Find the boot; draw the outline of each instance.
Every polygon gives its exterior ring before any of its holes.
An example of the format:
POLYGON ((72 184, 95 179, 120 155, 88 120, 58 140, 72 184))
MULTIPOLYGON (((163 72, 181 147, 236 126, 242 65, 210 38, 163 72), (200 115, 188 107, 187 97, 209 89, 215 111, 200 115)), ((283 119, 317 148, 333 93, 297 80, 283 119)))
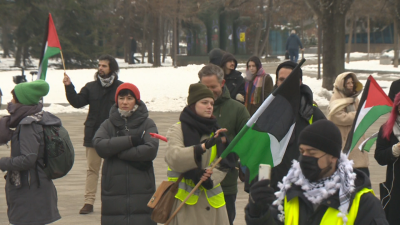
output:
POLYGON ((80 211, 79 214, 88 214, 92 212, 93 212, 93 205, 89 204, 85 204, 80 211))

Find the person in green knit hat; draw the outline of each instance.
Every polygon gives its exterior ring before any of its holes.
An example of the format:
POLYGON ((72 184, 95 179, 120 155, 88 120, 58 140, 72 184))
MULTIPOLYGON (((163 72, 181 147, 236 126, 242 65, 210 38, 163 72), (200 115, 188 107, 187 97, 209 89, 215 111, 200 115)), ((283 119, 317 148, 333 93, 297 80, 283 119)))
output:
POLYGON ((32 82, 18 84, 11 92, 13 99, 8 103, 7 108, 10 115, 5 116, 0 119, 0 145, 6 144, 11 140, 11 150, 10 157, 4 157, 0 158, 0 169, 7 172, 5 177, 6 181, 5 190, 8 209, 7 210, 8 218, 10 224, 49 224, 61 218, 57 206, 57 191, 51 179, 49 179, 43 170, 38 164, 43 165, 44 161, 44 143, 43 126, 61 126, 61 119, 48 112, 43 111, 43 105, 40 99, 48 94, 49 90, 49 84, 43 80, 37 80, 32 82))

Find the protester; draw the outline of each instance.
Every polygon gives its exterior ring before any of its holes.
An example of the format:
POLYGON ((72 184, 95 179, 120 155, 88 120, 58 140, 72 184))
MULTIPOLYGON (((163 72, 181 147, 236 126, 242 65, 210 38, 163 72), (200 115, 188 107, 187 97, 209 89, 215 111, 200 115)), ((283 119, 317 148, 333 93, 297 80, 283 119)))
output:
MULTIPOLYGON (((339 129, 341 133, 342 137, 342 150, 345 145, 348 135, 351 130, 353 124, 355 119, 357 110, 359 103, 358 95, 362 92, 363 86, 354 73, 350 72, 346 72, 339 75, 336 79, 334 85, 334 90, 328 108, 328 119, 334 123, 339 129)), ((369 177, 369 161, 368 152, 362 151, 357 147, 365 140, 365 137, 361 137, 359 142, 349 155, 349 159, 354 161, 353 167, 358 169, 366 173, 369 177)))
POLYGON ((217 121, 213 114, 214 95, 205 85, 199 83, 190 85, 189 90, 189 94, 187 99, 188 105, 184 109, 179 117, 180 122, 173 125, 168 131, 167 135, 168 141, 165 156, 165 160, 168 165, 168 181, 176 181, 183 173, 183 178, 180 183, 178 192, 175 197, 176 198, 171 211, 174 212, 188 195, 198 182, 202 180, 203 182, 199 189, 192 195, 177 214, 169 225, 228 225, 229 222, 225 205, 224 194, 220 184, 229 169, 233 166, 235 162, 224 159, 212 171, 210 168, 220 156, 227 145, 226 137, 224 134, 227 130, 218 126, 217 121))
POLYGON ((400 91, 400 78, 399 80, 393 81, 390 87, 390 88, 388 96, 393 102, 395 97, 400 91))
POLYGON ((223 56, 226 52, 218 48, 216 48, 212 49, 209 53, 209 63, 219 66, 221 65, 221 61, 223 56))
POLYGON ((137 52, 137 43, 135 39, 131 36, 130 39, 130 48, 131 46, 130 50, 129 59, 129 64, 135 64, 135 62, 136 60, 139 64, 140 62, 140 60, 135 57, 135 53, 137 52))
POLYGON ((292 30, 290 35, 287 40, 286 45, 286 52, 288 52, 289 53, 290 61, 297 63, 298 60, 299 48, 303 51, 304 51, 302 44, 299 37, 296 35, 296 31, 294 30, 292 30))
POLYGON ((376 225, 374 224, 384 225, 388 224, 380 202, 374 195, 369 178, 362 172, 352 167, 352 163, 345 154, 341 153, 342 141, 340 130, 330 121, 322 120, 314 123, 303 130, 300 135, 298 144, 300 155, 298 161, 294 160, 288 173, 279 185, 280 190, 274 194, 274 189, 268 186, 269 180, 261 180, 251 187, 248 204, 245 210, 246 225, 271 224, 297 224, 302 225, 333 224, 376 225))
MULTIPOLYGON (((207 86, 207 88, 213 92, 215 101, 214 103, 213 114, 217 121, 218 125, 227 129, 227 135, 229 140, 232 140, 240 131, 244 127, 250 116, 243 104, 236 101, 231 98, 228 90, 225 85, 224 75, 223 70, 219 67, 211 64, 205 66, 199 71, 198 75, 201 83, 207 86)), ((224 194, 230 225, 233 225, 233 222, 236 216, 236 210, 235 203, 238 190, 237 186, 238 170, 234 168, 227 173, 221 184, 224 194)))
MULTIPOLYGON (((301 95, 299 112, 296 120, 296 124, 291 138, 290 139, 281 163, 279 165, 272 168, 271 187, 278 191, 278 182, 282 180, 289 170, 291 166, 293 159, 297 159, 299 156, 298 146, 297 144, 299 135, 302 130, 314 122, 322 119, 326 119, 325 115, 322 112, 313 102, 313 94, 310 88, 306 85, 302 83, 302 70, 300 69, 298 74, 297 74, 300 78, 300 95, 301 95)), ((278 88, 285 80, 289 76, 292 71, 298 64, 290 61, 286 61, 278 65, 276 72, 276 81, 275 88, 278 88)), ((249 185, 247 180, 245 183, 245 191, 248 192, 249 190, 249 185)), ((249 170, 246 173, 246 179, 249 180, 249 170)), ((257 177, 253 182, 258 179, 257 177)))
POLYGON ((265 73, 260 60, 257 56, 252 56, 247 62, 246 67, 246 71, 245 86, 246 94, 245 105, 251 116, 253 115, 273 90, 273 83, 272 79, 270 75, 265 73))
POLYGON ((400 176, 400 163, 397 163, 400 153, 400 92, 395 96, 393 109, 386 123, 382 125, 379 131, 377 139, 376 148, 374 156, 378 163, 383 166, 386 166, 386 181, 380 184, 380 194, 381 202, 386 214, 386 217, 390 224, 397 224, 400 220, 400 215, 398 212, 398 207, 400 199, 400 180, 396 180, 395 177, 400 176))
POLYGON ((124 83, 118 87, 115 96, 115 100, 116 104, 110 109, 110 117, 102 123, 95 135, 93 140, 94 146, 99 156, 104 158, 104 165, 102 170, 101 195, 102 204, 101 219, 101 224, 136 224, 147 225, 151 224, 156 225, 151 219, 151 209, 146 205, 155 191, 155 178, 153 165, 153 161, 156 157, 158 149, 159 143, 158 139, 152 138, 150 133, 158 133, 157 128, 152 119, 148 118, 148 111, 145 103, 141 101, 139 89, 131 83, 124 83))
POLYGON ((224 78, 226 82, 227 83, 225 83, 229 91, 231 98, 238 101, 242 103, 244 103, 245 99, 245 92, 244 83, 245 85, 244 79, 239 71, 236 70, 237 65, 237 61, 232 54, 226 52, 223 56, 221 60, 221 65, 219 66, 223 69, 224 73, 224 78))
POLYGON ((118 80, 118 76, 119 66, 115 59, 109 55, 104 55, 99 58, 98 70, 95 74, 94 81, 88 82, 81 90, 79 94, 76 93, 75 88, 69 77, 65 73, 63 82, 65 86, 66 96, 69 103, 76 108, 80 108, 89 105, 89 110, 87 118, 84 124, 85 125, 84 134, 84 145, 86 148, 86 155, 88 168, 87 173, 85 189, 85 199, 83 208, 78 212, 81 214, 87 214, 93 212, 93 205, 95 201, 95 197, 97 190, 98 181, 101 164, 101 159, 98 155, 93 147, 92 140, 96 131, 99 127, 109 116, 110 109, 115 102, 115 91, 122 82, 118 80))
POLYGON ((40 165, 44 165, 44 158, 45 144, 43 130, 43 126, 61 126, 61 119, 48 112, 43 111, 43 104, 39 101, 42 97, 47 95, 49 91, 49 84, 43 80, 38 80, 31 82, 17 84, 11 92, 13 98, 6 108, 11 115, 0 118, 0 145, 6 144, 11 140, 11 150, 10 157, 2 157, 0 160, 0 169, 7 172, 5 177, 6 181, 5 190, 7 205, 8 206, 7 213, 10 224, 49 224, 61 218, 57 206, 57 192, 52 180, 48 178, 40 165))

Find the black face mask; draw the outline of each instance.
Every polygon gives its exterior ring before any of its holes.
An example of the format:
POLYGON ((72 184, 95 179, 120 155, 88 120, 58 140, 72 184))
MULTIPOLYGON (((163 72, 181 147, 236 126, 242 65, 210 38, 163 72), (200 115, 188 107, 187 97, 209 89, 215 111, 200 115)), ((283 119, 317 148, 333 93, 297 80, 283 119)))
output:
POLYGON ((320 177, 322 171, 327 169, 330 170, 330 166, 325 167, 327 168, 322 169, 319 167, 318 162, 319 159, 326 155, 326 154, 318 158, 307 156, 301 155, 300 153, 299 160, 300 165, 303 175, 311 182, 316 182, 320 177))

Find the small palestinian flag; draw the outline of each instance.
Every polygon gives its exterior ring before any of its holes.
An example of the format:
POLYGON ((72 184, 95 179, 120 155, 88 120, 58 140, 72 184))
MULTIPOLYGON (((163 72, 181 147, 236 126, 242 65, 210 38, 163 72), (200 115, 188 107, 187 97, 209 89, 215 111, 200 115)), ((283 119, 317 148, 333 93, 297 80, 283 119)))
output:
POLYGON ((48 17, 46 30, 43 45, 42 54, 40 60, 38 74, 37 79, 40 79, 45 80, 46 76, 48 61, 49 58, 58 54, 61 52, 61 47, 55 27, 53 21, 51 14, 49 12, 49 17, 48 17))
POLYGON ((233 140, 220 157, 225 158, 229 153, 234 152, 239 156, 241 163, 249 168, 251 181, 258 175, 258 169, 260 164, 268 164, 272 167, 276 166, 280 164, 284 155, 289 141, 294 130, 300 104, 300 80, 299 69, 306 59, 302 59, 299 64, 276 90, 272 92, 233 140))
POLYGON ((349 154, 354 148, 357 144, 360 139, 366 132, 369 127, 380 117, 385 114, 390 112, 393 106, 393 103, 378 84, 374 78, 370 75, 365 86, 364 91, 360 100, 355 119, 345 145, 343 152, 349 154))

